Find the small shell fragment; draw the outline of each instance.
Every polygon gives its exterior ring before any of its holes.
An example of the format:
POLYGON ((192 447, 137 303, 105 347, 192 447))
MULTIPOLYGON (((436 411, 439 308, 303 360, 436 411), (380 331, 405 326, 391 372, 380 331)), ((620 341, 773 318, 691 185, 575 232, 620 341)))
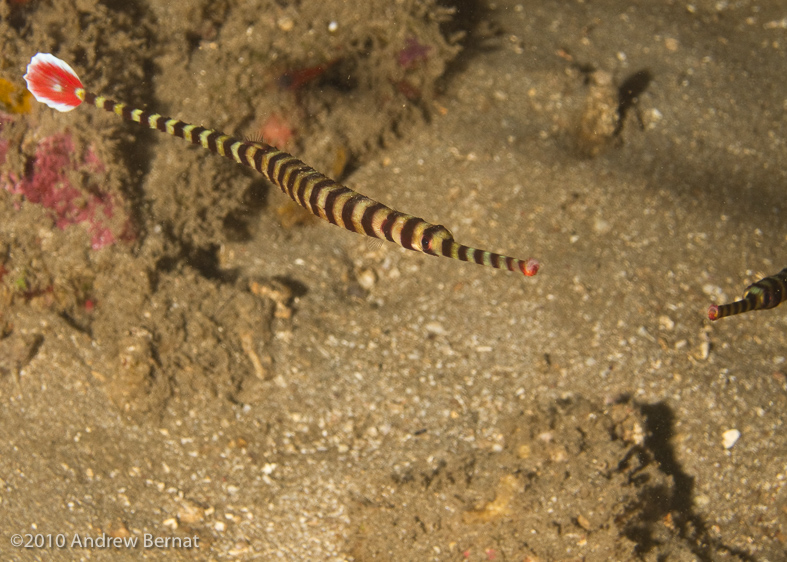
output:
POLYGON ((287 32, 292 30, 294 26, 294 22, 292 18, 288 16, 281 16, 277 21, 277 25, 280 30, 287 32))
POLYGON ((377 277, 374 271, 370 269, 363 268, 356 272, 356 279, 358 283, 364 290, 369 291, 373 288, 377 281, 377 277))
POLYGON ((740 431, 736 429, 732 429, 725 431, 722 435, 724 448, 730 450, 736 443, 741 435, 740 431))

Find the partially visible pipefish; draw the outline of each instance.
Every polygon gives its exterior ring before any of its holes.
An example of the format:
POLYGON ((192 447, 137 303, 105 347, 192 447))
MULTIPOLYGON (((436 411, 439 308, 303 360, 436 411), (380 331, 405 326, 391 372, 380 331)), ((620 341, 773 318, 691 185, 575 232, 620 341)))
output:
POLYGON ((68 64, 50 54, 38 53, 31 60, 24 77, 30 91, 37 100, 59 111, 70 111, 83 102, 116 114, 125 119, 191 142, 238 163, 254 168, 298 204, 316 216, 353 232, 393 242, 407 249, 512 271, 519 271, 528 276, 536 275, 540 265, 536 259, 522 260, 483 250, 471 248, 455 241, 450 231, 445 226, 432 224, 420 218, 400 212, 337 183, 316 171, 291 155, 263 142, 242 140, 225 134, 147 111, 133 108, 87 91, 76 74, 68 64))
POLYGON ((755 310, 763 310, 773 308, 783 302, 787 301, 787 267, 777 274, 761 279, 747 288, 742 299, 731 303, 720 305, 711 305, 708 310, 708 318, 713 321, 725 317, 744 313, 755 310))

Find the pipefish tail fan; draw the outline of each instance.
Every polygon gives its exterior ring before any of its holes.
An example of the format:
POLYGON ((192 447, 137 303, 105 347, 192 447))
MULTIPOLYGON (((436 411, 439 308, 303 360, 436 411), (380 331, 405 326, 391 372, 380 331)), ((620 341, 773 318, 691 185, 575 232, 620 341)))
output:
POLYGON ((777 274, 762 279, 747 287, 742 299, 731 303, 720 305, 711 305, 708 310, 708 318, 713 321, 725 317, 757 310, 764 310, 776 307, 781 303, 787 301, 787 267, 777 274))
POLYGON ((32 59, 27 68, 27 72, 24 76, 28 89, 37 100, 58 111, 65 112, 72 110, 83 102, 85 95, 84 88, 78 76, 68 64, 50 54, 38 53, 32 59))
POLYGON ((200 126, 190 124, 145 110, 137 109, 87 91, 73 69, 66 63, 50 54, 38 53, 31 59, 24 77, 31 92, 37 100, 59 111, 70 111, 84 102, 117 115, 125 119, 199 145, 214 153, 256 170, 304 209, 322 219, 356 233, 379 239, 384 239, 410 250, 522 273, 527 276, 535 275, 540 267, 539 261, 531 258, 524 260, 466 246, 455 241, 450 231, 444 226, 430 223, 420 218, 400 212, 337 183, 291 155, 263 142, 246 141, 200 126))

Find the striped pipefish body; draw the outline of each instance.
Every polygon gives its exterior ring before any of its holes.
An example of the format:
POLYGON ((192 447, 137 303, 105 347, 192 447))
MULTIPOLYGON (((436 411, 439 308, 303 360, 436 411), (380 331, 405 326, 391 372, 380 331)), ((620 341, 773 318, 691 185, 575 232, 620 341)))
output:
POLYGON ((742 299, 731 303, 720 305, 710 305, 707 316, 712 320, 756 310, 764 310, 776 307, 781 303, 787 301, 787 267, 777 274, 761 279, 747 288, 742 299))
POLYGON ((536 259, 522 260, 484 250, 472 248, 456 242, 447 228, 395 210, 334 181, 289 154, 263 142, 242 140, 201 126, 197 126, 141 109, 137 109, 87 91, 69 65, 52 55, 40 53, 32 58, 25 76, 29 89, 38 100, 60 111, 69 111, 83 102, 116 114, 125 119, 199 145, 214 153, 255 169, 303 208, 322 219, 356 233, 393 242, 407 249, 435 256, 442 256, 496 268, 522 272, 528 276, 535 275, 540 267, 536 259))

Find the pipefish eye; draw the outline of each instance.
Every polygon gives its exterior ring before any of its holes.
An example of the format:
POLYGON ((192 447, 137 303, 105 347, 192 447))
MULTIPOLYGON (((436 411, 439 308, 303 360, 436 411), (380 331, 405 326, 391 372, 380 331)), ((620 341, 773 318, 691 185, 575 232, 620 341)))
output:
POLYGON ((441 225, 433 225, 424 231, 421 242, 421 247, 428 253, 437 253, 437 251, 445 240, 453 239, 452 233, 445 227, 441 225))

